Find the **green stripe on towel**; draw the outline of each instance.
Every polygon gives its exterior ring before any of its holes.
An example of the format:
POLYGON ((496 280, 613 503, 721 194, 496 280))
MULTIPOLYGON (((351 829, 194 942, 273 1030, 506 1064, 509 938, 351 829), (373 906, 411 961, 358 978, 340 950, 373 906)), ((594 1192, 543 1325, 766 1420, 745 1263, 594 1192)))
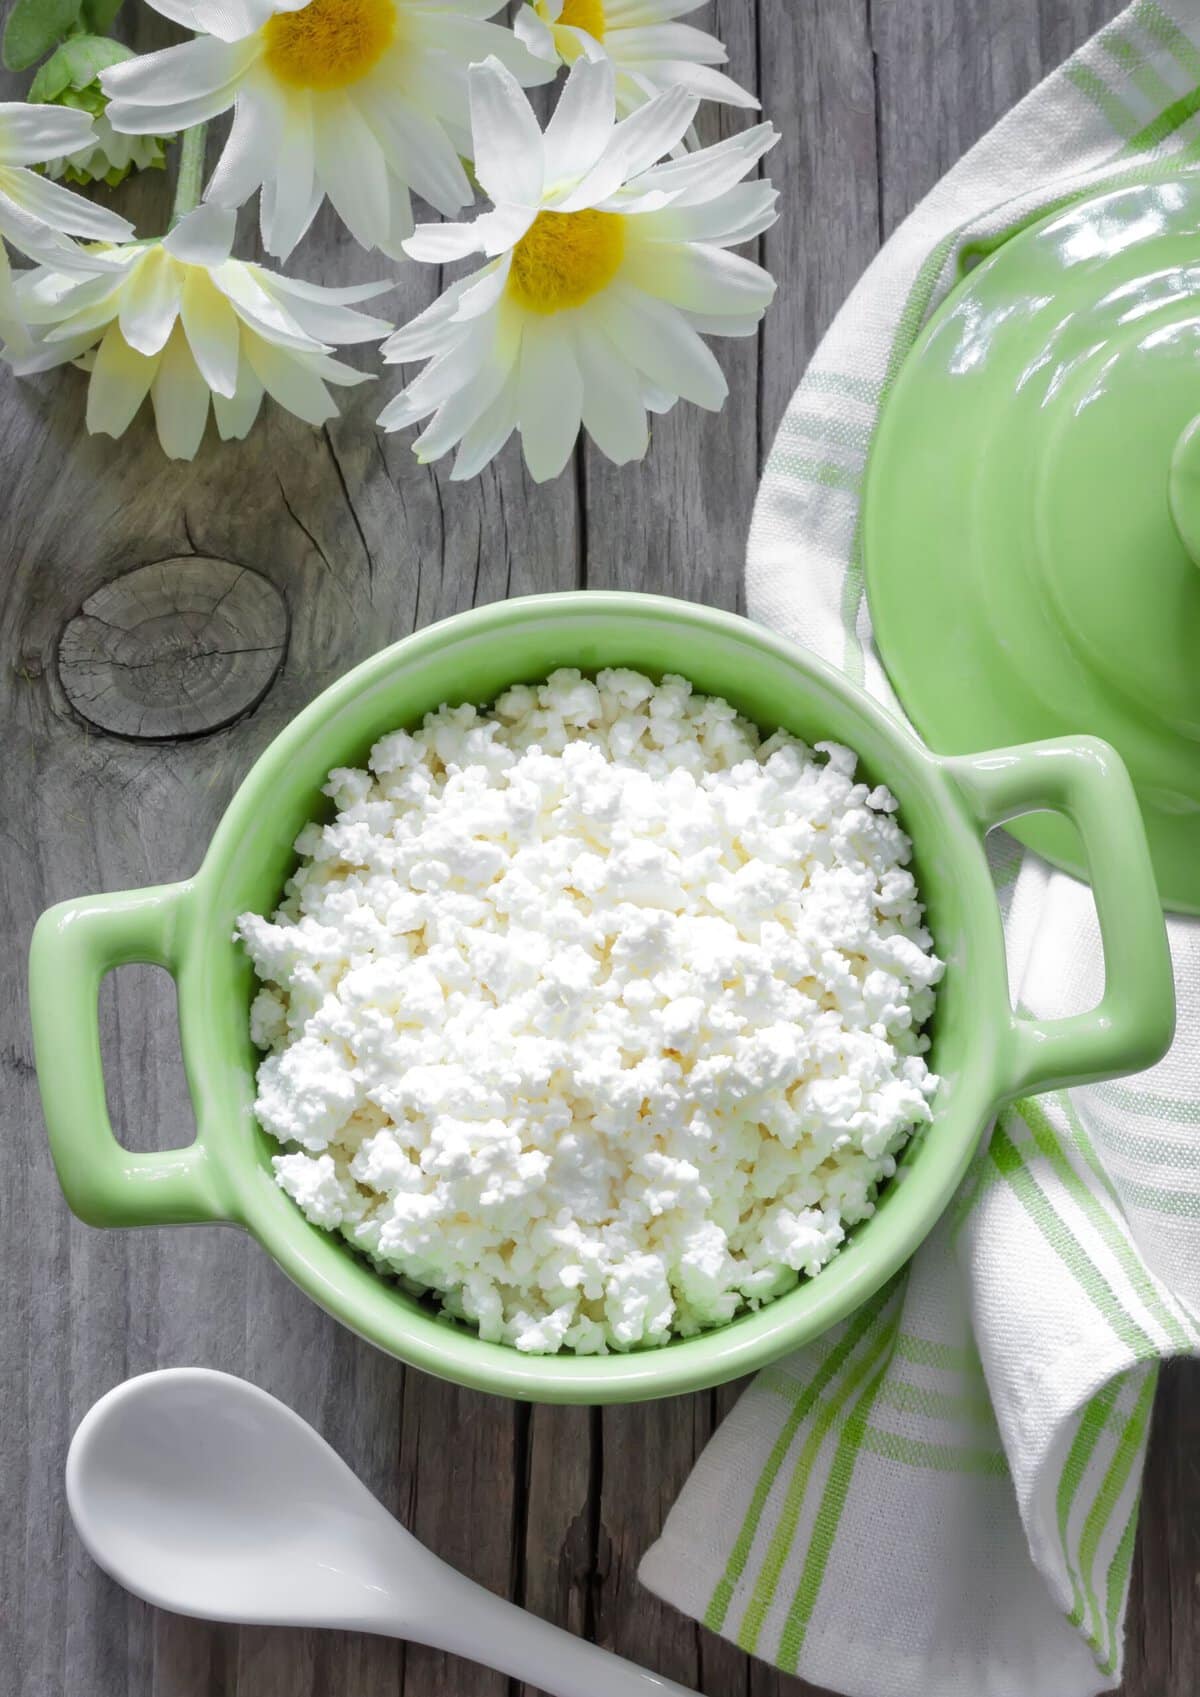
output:
POLYGON ((731 1551, 725 1571, 717 1585, 704 1617, 705 1625, 719 1632, 725 1621, 733 1591, 744 1571, 771 1488, 801 1423, 880 1313, 891 1293, 890 1285, 872 1298, 853 1319, 805 1386, 796 1386, 796 1401, 781 1429, 753 1492, 747 1512, 731 1551))
POLYGON ((1156 1345, 1124 1308, 1108 1283, 1097 1269, 1037 1183, 1005 1128, 1004 1115, 996 1124, 989 1150, 990 1157, 1002 1173, 1033 1223, 1073 1276, 1079 1286, 1125 1345, 1140 1359, 1156 1354, 1156 1345))

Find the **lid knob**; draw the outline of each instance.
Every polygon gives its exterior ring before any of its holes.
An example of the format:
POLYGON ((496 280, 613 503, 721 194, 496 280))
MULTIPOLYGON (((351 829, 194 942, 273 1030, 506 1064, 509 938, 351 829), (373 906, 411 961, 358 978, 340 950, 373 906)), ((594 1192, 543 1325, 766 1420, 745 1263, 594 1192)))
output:
POLYGON ((1168 477, 1168 498, 1171 515, 1181 541, 1193 562, 1200 566, 1200 415, 1187 424, 1174 446, 1168 477))

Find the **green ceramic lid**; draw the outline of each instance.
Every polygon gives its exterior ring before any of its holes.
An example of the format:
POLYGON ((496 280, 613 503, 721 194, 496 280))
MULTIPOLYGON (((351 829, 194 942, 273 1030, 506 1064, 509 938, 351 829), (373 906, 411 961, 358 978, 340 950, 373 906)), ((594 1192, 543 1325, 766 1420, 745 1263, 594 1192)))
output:
MULTIPOLYGON (((870 606, 878 647, 903 707, 934 751, 961 753, 1062 734, 1091 733, 1114 744, 1128 764, 1144 812, 1162 900, 1168 908, 1200 913, 1200 175, 1127 187, 1074 205, 1015 235, 965 276, 924 329, 884 405, 866 483, 863 540, 870 606)), ((1086 876, 1074 830, 1056 815, 1034 815, 1013 828, 1020 839, 1058 864, 1086 876)))

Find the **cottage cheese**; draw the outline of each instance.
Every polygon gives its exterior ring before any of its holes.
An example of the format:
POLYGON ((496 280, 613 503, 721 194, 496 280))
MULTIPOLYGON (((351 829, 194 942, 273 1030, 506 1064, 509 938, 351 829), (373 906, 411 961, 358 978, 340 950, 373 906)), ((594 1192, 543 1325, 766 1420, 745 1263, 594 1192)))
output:
POLYGON ((831 742, 810 749, 782 731, 765 740, 723 700, 697 695, 683 678, 559 670, 540 686, 511 688, 487 711, 443 706, 414 733, 398 729, 373 746, 367 770, 335 770, 326 786, 337 815, 298 837, 301 862, 273 919, 245 913, 237 926, 263 985, 252 1006, 252 1037, 267 1053, 258 1071, 257 1118, 287 1150, 274 1159, 278 1181, 314 1224, 341 1233, 377 1265, 491 1338, 530 1352, 629 1350, 723 1323, 819 1272, 872 1203, 900 1148, 929 1114, 934 1087, 921 1034, 942 968, 932 951, 891 794, 855 781, 855 755, 831 742))

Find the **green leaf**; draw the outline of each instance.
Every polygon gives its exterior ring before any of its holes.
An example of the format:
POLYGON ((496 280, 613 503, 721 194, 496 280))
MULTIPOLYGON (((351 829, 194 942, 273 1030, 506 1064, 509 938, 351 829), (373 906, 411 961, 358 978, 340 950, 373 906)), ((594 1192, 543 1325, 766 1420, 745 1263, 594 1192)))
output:
POLYGON ((7 69, 18 71, 30 68, 62 40, 79 17, 81 0, 17 0, 6 21, 1 52, 7 69))
POLYGON ((110 28, 121 8, 122 0, 83 0, 81 11, 81 19, 86 29, 99 35, 105 34, 110 28))

